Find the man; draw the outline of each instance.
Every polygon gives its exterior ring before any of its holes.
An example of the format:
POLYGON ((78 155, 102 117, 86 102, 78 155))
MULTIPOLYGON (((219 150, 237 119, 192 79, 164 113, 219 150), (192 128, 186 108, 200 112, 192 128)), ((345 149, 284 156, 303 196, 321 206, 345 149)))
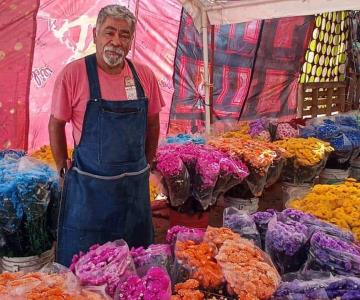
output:
POLYGON ((49 123, 50 144, 60 176, 65 178, 59 216, 57 261, 66 266, 70 264, 72 257, 80 251, 86 251, 91 245, 123 238, 131 246, 147 246, 153 242, 153 231, 149 198, 149 164, 153 159, 157 148, 159 132, 159 115, 163 102, 155 76, 149 68, 137 63, 134 64, 125 58, 131 47, 135 29, 136 18, 128 9, 119 5, 109 5, 100 10, 93 34, 97 53, 75 61, 66 66, 56 80, 52 102, 52 112, 49 123), (75 147, 71 164, 68 163, 65 129, 66 122, 72 122, 75 147))

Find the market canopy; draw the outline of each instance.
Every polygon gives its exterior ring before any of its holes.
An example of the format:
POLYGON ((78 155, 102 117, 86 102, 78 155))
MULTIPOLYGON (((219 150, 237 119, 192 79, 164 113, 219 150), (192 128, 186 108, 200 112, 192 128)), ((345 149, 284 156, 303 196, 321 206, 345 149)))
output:
POLYGON ((295 16, 312 15, 319 13, 346 10, 360 10, 360 0, 271 0, 240 0, 236 1, 230 0, 178 0, 191 16, 197 29, 200 30, 201 26, 202 11, 206 13, 209 24, 214 25, 220 25, 246 22, 254 20, 278 18, 283 17, 295 16))

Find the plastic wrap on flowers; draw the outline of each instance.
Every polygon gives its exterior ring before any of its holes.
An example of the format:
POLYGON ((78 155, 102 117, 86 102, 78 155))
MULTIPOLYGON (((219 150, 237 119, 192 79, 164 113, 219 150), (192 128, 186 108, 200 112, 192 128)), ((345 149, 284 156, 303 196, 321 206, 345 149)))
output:
POLYGON ((213 191, 217 181, 220 170, 219 162, 212 159, 210 159, 211 154, 206 156, 203 151, 202 156, 198 157, 195 169, 196 174, 194 179, 193 190, 193 195, 195 199, 199 202, 205 211, 211 204, 213 200, 213 191))
POLYGON ((327 300, 333 298, 329 298, 326 292, 325 287, 327 283, 328 279, 323 280, 319 280, 315 279, 316 280, 304 281, 300 280, 296 280, 289 282, 282 282, 273 296, 272 299, 277 300, 293 299, 310 300, 314 300, 318 299, 327 300))
POLYGON ((256 197, 257 197, 261 196, 266 185, 267 177, 267 176, 262 173, 260 173, 256 170, 252 169, 249 165, 249 171, 250 171, 249 175, 245 180, 246 183, 252 194, 256 197))
POLYGON ((246 165, 236 158, 225 157, 220 160, 219 164, 220 166, 220 172, 215 186, 213 192, 213 198, 211 204, 215 204, 218 199, 221 195, 225 193, 233 187, 239 184, 249 175, 249 171, 246 165))
POLYGON ((266 178, 266 183, 265 187, 269 187, 276 183, 279 179, 281 177, 282 171, 286 163, 286 159, 282 157, 277 157, 273 162, 271 166, 269 167, 266 178))
POLYGON ((189 279, 196 279, 202 288, 208 290, 215 290, 221 288, 224 282, 223 274, 220 267, 217 263, 215 259, 216 252, 217 250, 215 246, 205 242, 197 244, 191 240, 185 241, 179 241, 176 242, 175 255, 174 277, 175 283, 183 282, 189 279))
POLYGON ((298 271, 306 261, 308 252, 308 241, 310 237, 310 232, 308 228, 300 223, 292 220, 287 220, 283 222, 276 217, 272 217, 274 218, 269 222, 265 240, 265 250, 270 256, 275 265, 281 274, 298 271))
POLYGON ((111 300, 100 287, 93 288, 81 287, 76 277, 70 272, 66 272, 59 274, 54 273, 48 274, 41 272, 31 273, 25 274, 21 272, 14 273, 4 273, 0 274, 0 283, 1 287, 0 292, 0 298, 3 300, 13 300, 18 299, 37 300, 60 299, 93 300, 111 300))
POLYGON ((136 270, 136 272, 140 277, 145 276, 148 271, 151 267, 161 267, 168 272, 172 271, 171 270, 173 259, 171 250, 171 246, 167 244, 151 244, 146 250, 142 247, 136 248, 132 248, 130 252, 134 262, 136 270))
POLYGON ((171 282, 169 277, 166 271, 162 268, 156 267, 151 267, 148 271, 142 278, 136 275, 132 275, 128 277, 126 281, 119 283, 115 295, 114 300, 132 300, 136 299, 153 300, 169 300, 171 297, 171 282))
POLYGON ((355 277, 345 277, 347 278, 342 278, 335 281, 335 280, 328 284, 325 289, 329 299, 337 299, 341 296, 341 300, 353 300, 360 299, 360 279, 355 277))
POLYGON ((202 242, 204 237, 205 231, 204 229, 196 228, 189 228, 184 226, 180 226, 176 225, 167 230, 166 241, 170 244, 172 252, 174 253, 175 247, 176 242, 178 238, 178 235, 180 235, 180 239, 181 241, 190 240, 194 241, 197 244, 202 242))
POLYGON ((117 286, 122 282, 126 280, 130 275, 135 274, 135 268, 128 246, 124 240, 118 240, 120 241, 108 242, 102 245, 93 245, 86 254, 81 253, 74 256, 70 269, 80 280, 81 284, 86 285, 97 286, 106 284, 106 290, 107 294, 113 297, 117 286))
POLYGON ((221 267, 228 286, 227 288, 230 293, 237 295, 239 299, 269 299, 276 289, 280 282, 280 277, 268 256, 251 242, 239 237, 237 239, 231 240, 225 240, 216 256, 217 261, 221 267))
POLYGON ((251 215, 257 227, 257 229, 260 235, 261 244, 261 248, 265 250, 265 241, 266 233, 268 229, 268 225, 271 219, 276 215, 276 211, 272 209, 268 209, 267 211, 261 212, 257 212, 251 215))
POLYGON ((223 216, 223 226, 230 228, 234 232, 240 234, 240 236, 246 239, 252 240, 257 246, 261 247, 260 235, 258 231, 255 223, 253 219, 247 212, 239 210, 233 207, 229 207, 224 209, 223 216))
POLYGON ((1 249, 2 255, 9 256, 22 256, 37 255, 51 248, 53 240, 47 226, 47 211, 50 199, 50 195, 53 190, 58 188, 57 176, 54 170, 43 163, 14 151, 7 151, 1 155, 0 164, 0 231, 5 237, 7 245, 1 249))
POLYGON ((315 177, 319 175, 322 169, 325 167, 326 161, 329 155, 333 150, 329 143, 324 142, 315 138, 309 138, 306 139, 302 138, 292 138, 274 142, 274 144, 285 149, 284 155, 287 160, 282 172, 283 181, 299 184, 313 181, 315 177))
POLYGON ((266 175, 270 166, 278 156, 281 151, 280 148, 264 141, 256 140, 252 140, 250 136, 241 135, 237 138, 231 137, 227 137, 218 138, 214 138, 209 141, 209 144, 222 151, 236 157, 246 163, 249 169, 249 176, 245 179, 254 196, 260 196, 266 184, 266 175))
POLYGON ((287 160, 283 169, 282 176, 283 181, 292 183, 297 184, 310 183, 314 181, 314 180, 321 172, 325 167, 327 160, 328 156, 327 156, 317 164, 312 166, 297 166, 293 159, 287 159, 287 160))
POLYGON ((360 276, 360 247, 353 243, 344 241, 336 237, 327 234, 321 231, 313 233, 310 242, 309 256, 303 270, 314 270, 329 271, 335 274, 360 276))
POLYGON ((283 281, 277 290, 274 294, 272 299, 276 300, 291 299, 311 300, 318 299, 348 299, 357 300, 360 294, 360 279, 355 277, 331 276, 332 274, 311 272, 299 273, 290 274, 290 280, 283 278, 283 281))
POLYGON ((157 158, 156 168, 162 175, 165 181, 165 185, 168 191, 169 197, 170 202, 173 207, 178 207, 186 202, 190 195, 190 177, 188 171, 180 157, 174 153, 167 153, 159 156, 157 158))
POLYGON ((294 209, 288 208, 281 212, 281 216, 290 219, 294 221, 299 222, 309 228, 311 236, 314 232, 320 231, 324 232, 328 234, 339 238, 345 241, 354 242, 355 238, 351 231, 345 230, 338 227, 330 223, 321 220, 317 218, 310 214, 294 209))

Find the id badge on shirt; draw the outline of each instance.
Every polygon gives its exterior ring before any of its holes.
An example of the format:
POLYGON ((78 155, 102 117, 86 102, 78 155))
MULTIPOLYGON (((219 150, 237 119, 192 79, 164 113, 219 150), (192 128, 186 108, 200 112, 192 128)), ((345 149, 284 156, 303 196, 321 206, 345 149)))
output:
POLYGON ((137 99, 137 95, 135 83, 133 79, 129 77, 125 77, 125 90, 127 97, 128 100, 133 100, 137 99))

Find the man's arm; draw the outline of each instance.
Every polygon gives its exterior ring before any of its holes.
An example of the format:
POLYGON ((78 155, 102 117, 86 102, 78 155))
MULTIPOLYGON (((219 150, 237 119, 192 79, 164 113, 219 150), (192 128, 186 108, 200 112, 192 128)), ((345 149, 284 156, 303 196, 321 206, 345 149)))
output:
POLYGON ((66 122, 62 120, 57 119, 51 115, 48 126, 51 150, 56 164, 57 170, 59 171, 63 168, 67 168, 67 162, 68 158, 67 149, 67 143, 66 139, 65 128, 66 122))
POLYGON ((146 147, 146 154, 147 162, 151 165, 153 160, 155 157, 158 144, 160 129, 159 113, 156 114, 148 116, 147 126, 146 147))

